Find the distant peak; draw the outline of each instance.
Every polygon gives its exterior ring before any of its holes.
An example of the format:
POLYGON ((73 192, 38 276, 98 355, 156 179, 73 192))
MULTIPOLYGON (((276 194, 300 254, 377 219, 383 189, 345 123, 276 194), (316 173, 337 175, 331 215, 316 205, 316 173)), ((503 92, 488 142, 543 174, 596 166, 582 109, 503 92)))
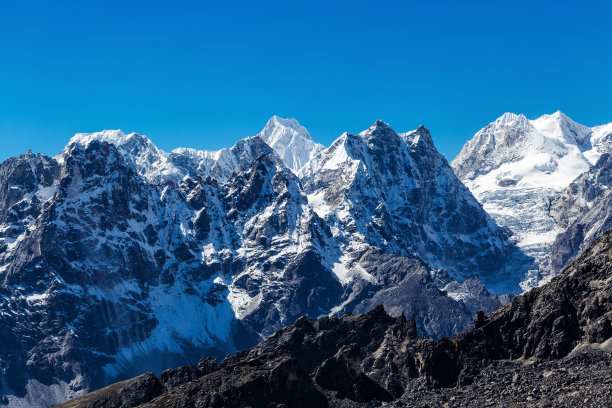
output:
POLYGON ((540 117, 532 121, 535 128, 545 136, 550 137, 564 141, 564 143, 569 143, 581 146, 588 140, 592 132, 591 128, 578 124, 565 114, 559 110, 558 110, 552 114, 543 115, 540 117))
POLYGON ((574 122, 571 118, 561 111, 559 110, 558 110, 551 114, 547 114, 543 115, 539 118, 537 119, 554 118, 560 120, 560 121, 569 122, 573 123, 574 122))
POLYGON ((275 151, 278 156, 282 158, 286 166, 296 173, 319 151, 324 147, 314 142, 311 136, 305 127, 300 124, 297 120, 292 118, 288 119, 279 117, 275 115, 269 120, 264 128, 257 136, 275 151))
POLYGON ((283 126, 294 128, 298 128, 302 127, 299 123, 295 118, 283 118, 279 116, 275 115, 270 118, 269 122, 277 123, 283 126))
POLYGON ((269 136, 277 129, 281 128, 285 128, 290 129, 295 131, 302 136, 309 138, 307 139, 311 139, 310 135, 306 128, 299 123, 296 119, 292 118, 282 118, 274 114, 268 121, 266 125, 262 131, 259 135, 266 141, 269 136))

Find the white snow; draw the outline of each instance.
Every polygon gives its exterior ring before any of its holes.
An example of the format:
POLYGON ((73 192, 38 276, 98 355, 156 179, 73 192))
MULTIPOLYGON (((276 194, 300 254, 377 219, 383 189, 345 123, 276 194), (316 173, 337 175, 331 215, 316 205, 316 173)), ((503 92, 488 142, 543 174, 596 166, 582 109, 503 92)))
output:
POLYGON ((357 263, 353 263, 347 255, 342 255, 338 261, 338 262, 332 265, 332 270, 342 285, 347 285, 357 279, 362 279, 376 284, 376 278, 367 272, 362 266, 357 263))
POLYGON ((314 142, 309 133, 296 119, 284 119, 274 115, 268 122, 262 132, 258 134, 281 158, 289 169, 291 169, 297 175, 303 167, 307 163, 323 149, 323 146, 314 142))
POLYGON ((534 120, 530 120, 521 115, 506 113, 480 131, 467 143, 451 164, 458 175, 491 216, 502 226, 507 226, 516 234, 519 246, 536 258, 545 277, 547 273, 550 247, 555 238, 562 230, 554 221, 548 212, 548 206, 551 199, 594 164, 603 152, 612 152, 612 144, 608 144, 612 130, 612 124, 591 128, 576 123, 564 114, 558 111, 550 115, 544 115, 534 120))
POLYGON ((39 302, 44 300, 49 296, 48 293, 40 293, 38 294, 32 294, 26 297, 26 301, 29 303, 39 302))

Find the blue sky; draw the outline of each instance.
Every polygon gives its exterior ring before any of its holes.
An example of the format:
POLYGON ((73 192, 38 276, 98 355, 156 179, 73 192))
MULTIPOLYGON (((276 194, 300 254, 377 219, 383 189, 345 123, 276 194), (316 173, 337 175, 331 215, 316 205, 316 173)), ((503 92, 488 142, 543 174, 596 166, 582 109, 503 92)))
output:
POLYGON ((359 132, 379 118, 391 124, 398 132, 424 125, 430 129, 438 149, 451 160, 473 133, 506 111, 524 113, 531 118, 560 109, 580 123, 594 125, 612 122, 612 1, 569 2, 523 1, 450 2, 422 1, 281 2, 123 1, 58 1, 0 0, 0 160, 31 150, 53 155, 59 152, 74 133, 116 128, 147 134, 158 146, 169 151, 178 145, 211 150, 230 145, 241 138, 258 133, 272 114, 297 118, 319 142, 328 145, 344 131, 359 132))

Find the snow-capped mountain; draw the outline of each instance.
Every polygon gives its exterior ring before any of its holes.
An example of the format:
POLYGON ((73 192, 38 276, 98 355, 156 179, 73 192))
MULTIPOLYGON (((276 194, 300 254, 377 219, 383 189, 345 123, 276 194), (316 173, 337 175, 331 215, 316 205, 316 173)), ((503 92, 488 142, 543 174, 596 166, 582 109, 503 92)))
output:
POLYGON ((426 128, 400 135, 381 121, 359 135, 344 134, 326 150, 313 143, 309 156, 303 155, 311 138, 296 121, 273 118, 260 135, 243 139, 230 148, 213 152, 179 148, 169 153, 160 150, 145 136, 112 131, 76 135, 61 153, 53 158, 29 153, 0 164, 0 345, 0 386, 7 402, 15 407, 47 405, 144 371, 153 371, 195 361, 205 354, 221 355, 252 344, 303 315, 314 317, 368 309, 374 303, 382 303, 395 313, 415 314, 420 331, 439 338, 468 328, 477 309, 491 310, 501 301, 488 293, 476 278, 505 287, 514 286, 521 274, 507 275, 504 268, 510 254, 517 255, 504 230, 497 227, 435 149, 426 128), (312 157, 298 169, 304 157, 312 157))
POLYGON ((278 155, 284 162, 287 167, 297 174, 300 174, 300 170, 325 147, 314 142, 307 130, 294 119, 284 119, 274 115, 268 122, 262 131, 257 135, 266 142, 278 155))
POLYGON ((313 160, 305 170, 304 183, 311 204, 316 212, 324 218, 343 247, 344 260, 339 269, 345 269, 354 263, 349 269, 340 273, 350 276, 362 270, 356 262, 366 246, 382 248, 387 252, 409 256, 419 256, 433 268, 444 268, 456 279, 462 281, 475 275, 491 284, 499 279, 501 273, 506 284, 511 280, 504 270, 504 259, 511 250, 506 231, 498 227, 482 208, 469 191, 458 179, 444 158, 435 148, 428 130, 423 127, 411 132, 398 134, 386 123, 378 120, 373 126, 358 135, 345 133, 313 160))
POLYGON ((467 143, 451 164, 457 175, 472 192, 491 216, 501 225, 510 228, 516 235, 519 247, 535 258, 539 266, 522 285, 525 289, 543 282, 551 276, 550 257, 551 246, 556 237, 565 227, 557 222, 549 211, 551 201, 577 177, 592 167, 603 153, 610 152, 610 125, 591 128, 576 123, 560 111, 531 120, 522 115, 507 113, 481 130, 467 143))

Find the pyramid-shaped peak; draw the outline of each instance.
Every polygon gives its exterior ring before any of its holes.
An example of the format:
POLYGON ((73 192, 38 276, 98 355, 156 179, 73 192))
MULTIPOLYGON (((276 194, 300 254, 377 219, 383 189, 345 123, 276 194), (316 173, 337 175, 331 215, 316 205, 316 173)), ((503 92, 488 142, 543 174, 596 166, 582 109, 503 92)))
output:
POLYGON ((590 128, 577 123, 559 110, 552 114, 544 115, 532 121, 533 125, 539 132, 548 137, 560 140, 566 143, 581 145, 588 140, 592 132, 590 128))
POLYGON ((577 123, 567 115, 558 109, 557 111, 551 114, 545 114, 534 120, 534 122, 550 120, 553 120, 557 122, 572 126, 582 127, 586 127, 577 123))
POLYGON ((324 147, 319 144, 314 142, 311 136, 305 127, 300 124, 297 120, 292 118, 288 119, 277 116, 273 116, 267 123, 263 130, 257 135, 279 155, 283 160, 286 166, 296 173, 315 155, 324 147))
POLYGON ((424 125, 419 125, 419 127, 414 131, 423 134, 430 134, 429 128, 428 130, 424 125))
POLYGON ((434 146, 430 131, 425 126, 421 125, 416 129, 399 135, 405 140, 414 146, 421 145, 433 147, 434 146))
POLYGON ((549 115, 542 115, 545 116, 550 116, 558 118, 564 120, 568 120, 573 122, 573 120, 566 114, 560 110, 558 110, 553 113, 549 115))
POLYGON ((378 129, 389 129, 393 130, 391 126, 387 123, 381 120, 382 119, 377 119, 371 127, 371 128, 378 129))
POLYGON ((275 115, 269 119, 265 127, 259 135, 264 141, 269 142, 272 137, 278 137, 282 133, 293 133, 297 134, 301 137, 309 139, 312 139, 307 129, 303 126, 294 118, 282 118, 275 115))
POLYGON ((267 122, 270 123, 274 123, 283 126, 292 128, 297 130, 304 129, 305 129, 299 122, 297 119, 293 118, 283 118, 279 116, 275 115, 267 122))

